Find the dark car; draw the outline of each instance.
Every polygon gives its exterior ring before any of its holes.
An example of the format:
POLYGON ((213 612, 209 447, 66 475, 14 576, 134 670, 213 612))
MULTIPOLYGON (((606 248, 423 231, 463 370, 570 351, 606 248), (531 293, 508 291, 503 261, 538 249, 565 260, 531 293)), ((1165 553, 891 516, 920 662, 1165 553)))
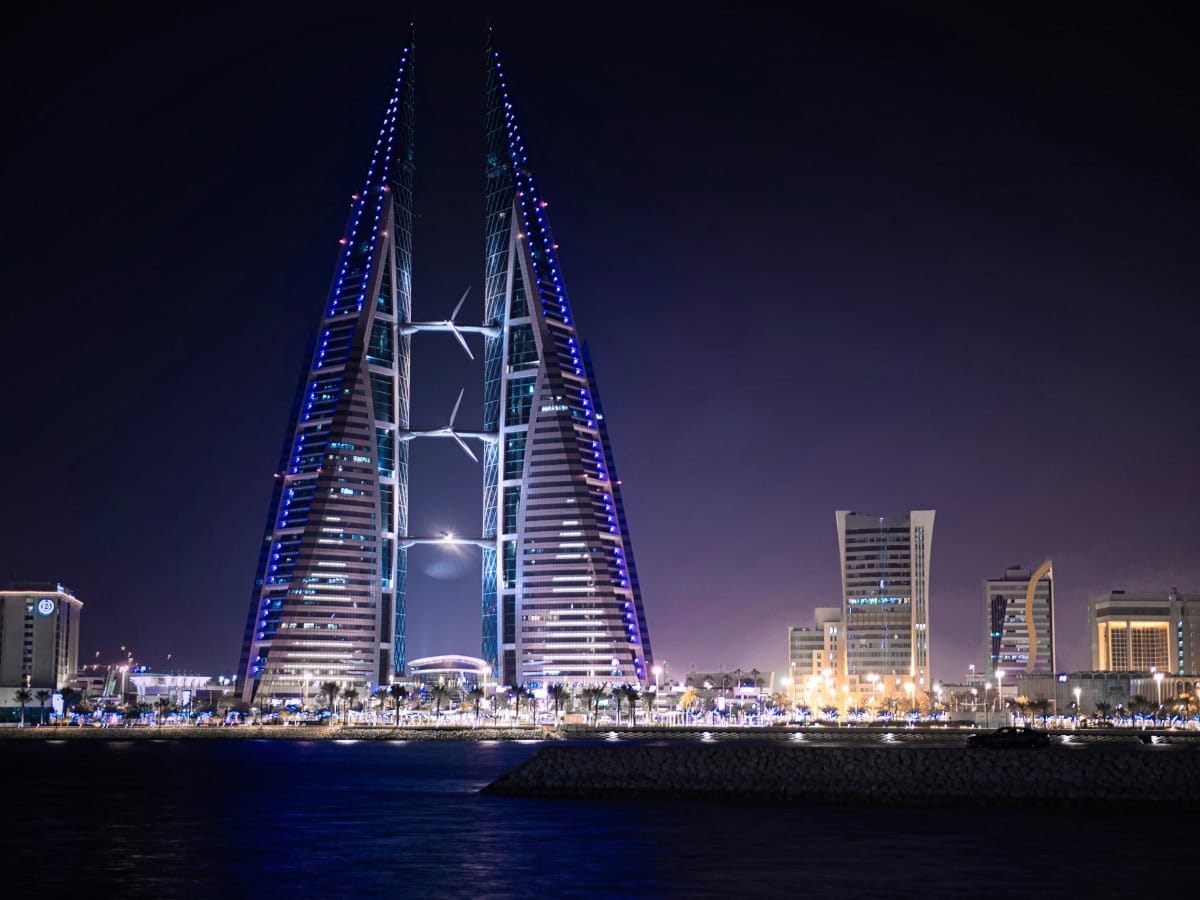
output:
POLYGON ((1050 746, 1050 739, 1048 734, 1025 727, 1003 727, 989 733, 970 735, 967 740, 967 747, 977 747, 1003 749, 1016 748, 1038 748, 1050 746))

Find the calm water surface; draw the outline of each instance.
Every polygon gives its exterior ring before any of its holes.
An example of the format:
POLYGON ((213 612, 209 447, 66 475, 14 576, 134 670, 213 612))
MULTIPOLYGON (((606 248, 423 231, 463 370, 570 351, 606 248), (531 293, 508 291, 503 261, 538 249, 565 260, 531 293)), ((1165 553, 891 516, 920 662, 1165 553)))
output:
POLYGON ((477 790, 537 747, 513 743, 196 741, 31 743, 0 742, 3 795, 0 850, 6 865, 4 896, 47 896, 69 890, 81 896, 162 897, 573 897, 596 896, 687 897, 829 896, 848 897, 970 897, 1127 896, 1134 883, 1114 872, 1135 861, 1137 892, 1169 887, 1180 861, 1178 843, 1165 837, 1184 824, 1147 815, 966 810, 929 810, 629 801, 530 800, 479 796, 477 790))

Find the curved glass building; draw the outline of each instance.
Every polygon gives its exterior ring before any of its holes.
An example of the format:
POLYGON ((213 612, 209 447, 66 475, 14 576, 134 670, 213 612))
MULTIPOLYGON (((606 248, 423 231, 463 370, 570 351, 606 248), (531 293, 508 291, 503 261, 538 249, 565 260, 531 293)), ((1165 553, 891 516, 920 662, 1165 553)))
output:
POLYGON ((487 119, 485 277, 485 323, 501 327, 500 335, 485 340, 484 424, 500 438, 485 447, 483 535, 495 544, 483 552, 483 654, 504 684, 645 682, 652 665, 652 653, 621 492, 594 372, 571 311, 543 194, 534 182, 498 50, 490 40, 486 49, 487 119))

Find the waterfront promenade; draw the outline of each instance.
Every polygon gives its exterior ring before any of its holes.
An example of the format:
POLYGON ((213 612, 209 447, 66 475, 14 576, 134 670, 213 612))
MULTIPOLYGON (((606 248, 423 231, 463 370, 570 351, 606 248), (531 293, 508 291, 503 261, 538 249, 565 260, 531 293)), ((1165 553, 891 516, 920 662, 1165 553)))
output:
MULTIPOLYGON (((534 740, 578 742, 681 742, 685 743, 782 742, 813 747, 860 746, 896 747, 919 746, 962 746, 977 729, 947 727, 877 728, 802 726, 668 726, 658 725, 612 726, 562 725, 482 722, 478 725, 454 721, 437 724, 367 725, 316 724, 294 725, 112 725, 106 727, 69 725, 0 726, 0 740, 355 740, 456 740, 467 741, 534 740)), ((1200 730, 1120 729, 1047 730, 1053 744, 1071 747, 1147 745, 1200 748, 1200 730)))

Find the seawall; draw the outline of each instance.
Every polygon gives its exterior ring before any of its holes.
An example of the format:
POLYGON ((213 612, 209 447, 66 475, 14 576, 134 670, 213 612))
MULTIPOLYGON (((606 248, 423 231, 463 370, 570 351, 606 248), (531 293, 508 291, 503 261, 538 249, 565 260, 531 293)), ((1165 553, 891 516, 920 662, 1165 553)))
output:
POLYGON ((1095 747, 1084 749, 990 750, 955 747, 812 747, 746 741, 726 744, 697 744, 582 746, 547 745, 482 790, 486 793, 511 796, 554 797, 656 797, 745 799, 910 805, 1129 806, 1200 807, 1200 751, 1191 748, 1095 747))

